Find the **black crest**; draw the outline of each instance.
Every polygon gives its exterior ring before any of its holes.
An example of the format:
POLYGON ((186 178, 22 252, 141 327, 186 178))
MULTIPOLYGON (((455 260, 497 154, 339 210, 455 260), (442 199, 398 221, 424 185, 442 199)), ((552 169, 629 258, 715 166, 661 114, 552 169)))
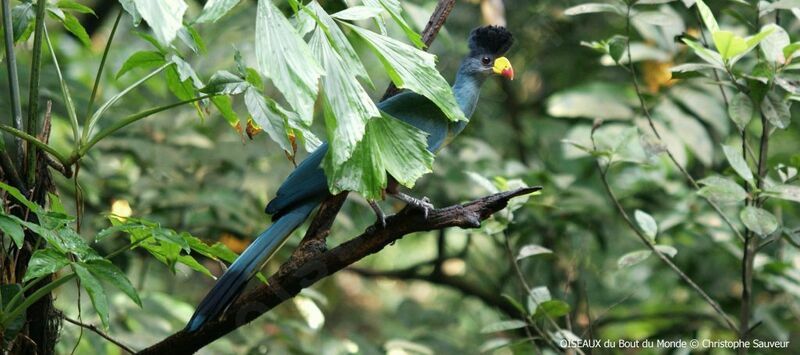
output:
POLYGON ((503 55, 510 48, 513 43, 513 36, 505 27, 499 26, 494 26, 490 25, 476 28, 471 33, 469 39, 469 47, 472 54, 482 54, 503 55))

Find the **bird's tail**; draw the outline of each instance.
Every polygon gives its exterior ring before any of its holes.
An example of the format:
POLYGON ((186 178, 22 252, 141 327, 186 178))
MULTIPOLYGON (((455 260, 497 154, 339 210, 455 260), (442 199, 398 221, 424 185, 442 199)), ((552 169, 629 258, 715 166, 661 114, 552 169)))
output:
POLYGON ((272 256, 284 243, 291 232, 304 222, 311 212, 319 203, 315 201, 298 206, 285 214, 259 235, 253 243, 234 261, 199 305, 186 327, 187 332, 194 332, 209 320, 219 316, 242 291, 249 280, 272 256))

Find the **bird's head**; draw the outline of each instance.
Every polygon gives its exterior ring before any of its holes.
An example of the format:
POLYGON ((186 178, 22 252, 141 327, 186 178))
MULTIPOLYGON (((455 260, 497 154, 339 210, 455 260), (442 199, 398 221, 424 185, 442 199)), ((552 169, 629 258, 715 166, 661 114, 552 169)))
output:
POLYGON ((468 40, 470 52, 465 60, 463 69, 470 73, 488 76, 492 74, 497 74, 512 80, 514 76, 514 72, 510 62, 507 58, 503 56, 513 44, 513 36, 505 27, 497 26, 485 26, 476 28, 472 31, 468 40))

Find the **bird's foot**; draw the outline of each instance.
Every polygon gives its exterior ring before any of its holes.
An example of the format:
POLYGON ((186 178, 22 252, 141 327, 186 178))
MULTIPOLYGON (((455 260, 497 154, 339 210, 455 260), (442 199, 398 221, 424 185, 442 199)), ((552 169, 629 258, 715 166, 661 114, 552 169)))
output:
POLYGON ((428 219, 429 212, 435 208, 434 206, 427 197, 423 197, 422 199, 418 199, 400 192, 398 192, 391 195, 395 198, 406 203, 413 208, 421 210, 423 213, 424 218, 428 219))
POLYGON ((386 227, 386 218, 384 213, 380 207, 377 203, 377 202, 370 200, 368 202, 370 206, 373 210, 375 214, 377 219, 376 223, 380 224, 381 227, 384 228, 386 227))

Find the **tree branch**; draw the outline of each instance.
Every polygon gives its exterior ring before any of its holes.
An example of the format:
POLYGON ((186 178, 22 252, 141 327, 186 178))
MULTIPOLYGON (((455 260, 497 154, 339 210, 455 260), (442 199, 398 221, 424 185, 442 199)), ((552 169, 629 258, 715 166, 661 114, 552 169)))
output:
POLYGON ((116 345, 121 349, 128 353, 133 354, 135 353, 135 351, 121 342, 113 338, 96 327, 95 325, 83 323, 77 320, 72 319, 61 313, 61 318, 68 322, 78 326, 89 330, 97 334, 112 343, 116 345))
MULTIPOLYGON (((426 220, 418 210, 406 207, 396 215, 386 218, 386 228, 379 228, 377 224, 370 227, 362 234, 330 250, 311 253, 296 252, 291 259, 301 259, 303 255, 314 255, 310 259, 299 261, 287 261, 275 275, 269 278, 269 285, 262 285, 244 295, 228 309, 221 319, 211 321, 195 333, 188 333, 183 330, 140 352, 140 354, 171 354, 177 352, 193 352, 234 330, 248 323, 285 301, 295 296, 303 289, 367 256, 378 252, 406 235, 417 232, 436 230, 450 227, 479 228, 482 221, 506 207, 511 198, 525 195, 538 191, 542 187, 529 187, 487 196, 462 205, 456 205, 431 211, 426 220)), ((328 209, 329 204, 321 209, 317 217, 336 212, 328 209)), ((341 193, 333 198, 343 198, 341 193)), ((315 235, 326 235, 326 231, 315 235)), ((304 242, 309 240, 308 235, 304 242)))

